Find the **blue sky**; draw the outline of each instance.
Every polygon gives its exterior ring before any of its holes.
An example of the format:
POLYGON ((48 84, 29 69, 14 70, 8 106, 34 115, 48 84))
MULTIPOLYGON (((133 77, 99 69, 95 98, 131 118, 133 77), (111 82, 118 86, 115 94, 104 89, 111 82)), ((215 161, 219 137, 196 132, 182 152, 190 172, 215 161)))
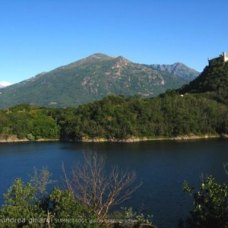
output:
POLYGON ((207 63, 207 58, 216 56, 223 51, 228 51, 228 0, 222 0, 213 1, 197 0, 186 1, 180 0, 85 0, 81 1, 73 0, 1 0, 0 13, 0 81, 18 82, 44 71, 48 71, 57 67, 77 60, 91 54, 99 52, 114 56, 121 55, 135 62, 148 64, 157 63, 170 64, 176 62, 182 62, 191 67, 201 71, 207 63))

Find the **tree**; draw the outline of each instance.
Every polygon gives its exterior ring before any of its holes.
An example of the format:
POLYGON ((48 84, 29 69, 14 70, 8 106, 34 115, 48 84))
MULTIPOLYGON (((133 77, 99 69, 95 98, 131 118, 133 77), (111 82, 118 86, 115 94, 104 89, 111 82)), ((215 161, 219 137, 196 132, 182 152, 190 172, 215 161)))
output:
POLYGON ((49 172, 47 168, 43 167, 42 169, 38 169, 34 167, 33 171, 33 175, 31 176, 30 181, 31 185, 33 186, 36 192, 37 196, 43 197, 43 195, 47 193, 47 186, 54 183, 55 181, 51 179, 52 174, 49 172))
POLYGON ((20 179, 16 179, 12 186, 10 187, 8 191, 4 196, 5 200, 3 205, 0 210, 0 215, 1 221, 5 221, 3 225, 5 226, 3 227, 22 227, 27 226, 31 223, 31 219, 35 219, 39 220, 40 219, 45 218, 45 212, 39 206, 39 204, 35 196, 35 192, 36 192, 35 188, 31 185, 31 183, 24 184, 22 180, 20 179))
POLYGON ((129 172, 123 171, 117 168, 118 167, 113 167, 109 173, 105 168, 105 162, 104 158, 96 153, 85 153, 84 156, 84 163, 75 167, 72 171, 70 178, 69 179, 64 168, 63 169, 66 183, 67 187, 82 204, 86 205, 94 211, 98 219, 101 221, 106 219, 108 213, 113 206, 118 205, 130 198, 132 194, 142 184, 138 184, 134 181, 136 180, 136 176, 134 172, 129 172))
POLYGON ((212 227, 227 228, 228 226, 228 184, 220 184, 215 181, 214 177, 210 176, 205 179, 201 183, 199 191, 196 191, 186 183, 185 182, 184 190, 192 194, 193 198, 193 207, 190 213, 190 215, 186 221, 186 227, 193 228, 208 228, 212 227))
POLYGON ((46 188, 48 184, 53 183, 50 179, 51 174, 49 172, 45 167, 40 170, 34 169, 34 174, 29 182, 25 183, 20 179, 16 179, 5 195, 5 200, 3 205, 0 209, 0 227, 16 227, 14 228, 23 227, 71 227, 98 227, 95 213, 89 208, 74 198, 74 195, 69 191, 56 188, 48 192, 46 188))
POLYGON ((58 227, 99 227, 94 213, 91 209, 80 203, 79 201, 75 200, 73 193, 70 191, 61 190, 56 188, 50 194, 48 202, 49 202, 50 208, 49 206, 50 222, 51 226, 58 227))

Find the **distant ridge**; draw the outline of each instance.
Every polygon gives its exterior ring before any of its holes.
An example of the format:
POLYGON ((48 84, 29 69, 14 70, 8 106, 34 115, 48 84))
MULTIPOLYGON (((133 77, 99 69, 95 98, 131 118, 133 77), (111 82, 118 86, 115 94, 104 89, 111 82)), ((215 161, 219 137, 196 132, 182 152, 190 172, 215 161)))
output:
POLYGON ((185 65, 181 63, 176 63, 168 65, 166 64, 152 64, 151 66, 155 69, 162 71, 166 71, 170 73, 180 77, 186 80, 188 80, 190 81, 196 78, 199 74, 199 72, 193 69, 188 67, 185 65))
POLYGON ((168 66, 162 65, 158 66, 141 64, 134 63, 122 56, 113 57, 100 53, 96 53, 87 57, 67 65, 61 66, 49 72, 39 74, 29 79, 6 88, 2 88, 0 92, 0 108, 8 107, 23 103, 42 106, 53 107, 68 107, 75 106, 102 98, 108 95, 118 95, 133 96, 135 95, 147 97, 155 96, 166 91, 168 89, 176 89, 187 83, 198 74, 195 71, 180 63, 168 66))

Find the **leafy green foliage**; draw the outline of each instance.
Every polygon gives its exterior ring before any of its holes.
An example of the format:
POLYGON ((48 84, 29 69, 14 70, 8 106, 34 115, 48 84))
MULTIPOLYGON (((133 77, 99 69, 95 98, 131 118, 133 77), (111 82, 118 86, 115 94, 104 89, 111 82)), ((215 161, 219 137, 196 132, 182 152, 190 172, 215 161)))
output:
POLYGON ((150 138, 201 135, 210 134, 212 135, 228 133, 228 107, 224 104, 198 94, 189 94, 181 95, 173 91, 156 98, 149 99, 134 97, 128 98, 121 96, 109 96, 99 101, 79 106, 78 108, 62 109, 47 109, 24 105, 0 111, 0 138, 6 138, 15 135, 19 138, 26 138, 30 140, 45 139, 59 139, 72 141, 85 139, 102 138, 111 140, 116 139, 126 139, 136 137, 141 138, 146 137, 150 138))
MULTIPOLYGON (((65 190, 52 186, 52 189, 47 190, 47 185, 54 182, 50 178, 51 175, 47 169, 43 168, 39 170, 34 169, 34 173, 26 184, 20 179, 16 179, 5 195, 5 199, 4 203, 0 208, 0 227, 13 227, 17 228, 22 227, 64 227, 68 228, 81 227, 85 228, 89 227, 94 228, 112 226, 112 220, 117 219, 116 226, 121 228, 121 224, 120 220, 124 220, 127 225, 133 221, 135 227, 139 227, 141 223, 151 224, 150 216, 146 217, 142 214, 137 214, 131 209, 124 209, 112 215, 111 219, 107 216, 99 219, 94 208, 86 202, 76 196, 71 189, 65 190)), ((112 186, 115 189, 122 187, 116 183, 112 186)), ((122 181, 127 192, 127 180, 122 181)), ((108 179, 106 179, 104 184, 109 185, 108 179)), ((117 170, 116 168, 116 175, 121 175, 117 170)), ((87 172, 89 171, 81 170, 81 172, 87 172)), ((89 180, 93 185, 93 180, 89 180)), ((104 191, 101 195, 106 194, 104 191)), ((99 171, 99 175, 103 174, 99 171)), ((103 203, 105 207, 106 202, 103 203)))
POLYGON ((209 175, 209 177, 203 180, 198 191, 194 192, 193 188, 185 185, 185 190, 193 194, 193 207, 190 213, 190 215, 186 222, 186 227, 193 228, 197 228, 197 227, 201 228, 228 227, 228 184, 221 184, 217 183, 213 177, 209 175))
POLYGON ((35 170, 34 175, 28 183, 23 183, 22 179, 16 179, 5 195, 5 200, 3 206, 0 207, 0 227, 64 227, 98 227, 95 215, 92 211, 74 198, 72 192, 63 190, 56 188, 48 192, 46 188, 50 181, 50 174, 46 168, 41 170, 35 170), (37 179, 39 176, 41 179, 37 179))
POLYGON ((4 224, 5 227, 9 226, 10 227, 16 227, 29 226, 30 222, 32 218, 40 219, 44 217, 45 213, 42 208, 39 207, 39 204, 35 196, 35 189, 30 183, 24 184, 21 179, 16 179, 12 186, 10 187, 8 191, 5 195, 5 202, 3 206, 1 207, 0 212, 0 217, 2 221, 5 221, 4 224))
POLYGON ((1 138, 6 139, 12 135, 16 135, 20 139, 27 138, 28 140, 47 139, 54 139, 59 138, 59 128, 54 118, 50 114, 48 109, 41 108, 27 105, 20 105, 12 108, 0 111, 0 132, 1 138))
POLYGON ((90 138, 121 139, 125 139, 133 137, 170 137, 182 135, 224 134, 227 133, 228 119, 227 120, 228 112, 227 106, 201 96, 188 94, 182 96, 174 92, 165 94, 159 97, 150 99, 117 97, 110 96, 103 99, 103 100, 80 106, 77 109, 69 111, 65 117, 64 112, 59 123, 61 127, 61 138, 67 140, 78 140, 90 138))
POLYGON ((210 97, 226 104, 228 104, 228 65, 227 61, 226 63, 220 62, 222 63, 214 64, 216 65, 207 66, 199 77, 194 80, 180 90, 183 93, 204 93, 204 96, 210 97))
POLYGON ((110 218, 115 220, 118 221, 118 220, 121 221, 122 224, 125 224, 125 226, 129 225, 129 223, 135 224, 134 225, 134 227, 137 227, 137 224, 140 228, 140 224, 153 224, 152 219, 153 216, 151 215, 145 215, 142 213, 138 213, 131 208, 121 208, 120 210, 113 212, 110 216, 110 218))
POLYGON ((52 216, 51 221, 52 219, 52 225, 59 227, 60 225, 66 227, 98 227, 98 225, 94 214, 91 209, 88 208, 75 199, 73 193, 69 191, 66 191, 58 189, 54 189, 51 193, 49 197, 49 203, 51 206, 49 209, 50 213, 52 216))

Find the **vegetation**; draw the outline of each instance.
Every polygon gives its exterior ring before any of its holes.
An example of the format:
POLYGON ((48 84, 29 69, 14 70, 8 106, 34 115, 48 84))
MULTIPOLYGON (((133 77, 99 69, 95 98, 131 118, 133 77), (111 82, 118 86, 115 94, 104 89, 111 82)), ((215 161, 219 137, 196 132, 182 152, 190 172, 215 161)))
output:
POLYGON ((228 63, 219 62, 215 65, 211 66, 207 66, 199 77, 191 82, 187 85, 180 89, 180 92, 185 93, 200 93, 201 95, 209 97, 223 103, 228 104, 228 63))
MULTIPOLYGON (((137 137, 142 138, 173 137, 199 135, 228 135, 228 63, 206 67, 203 73, 198 78, 188 85, 176 91, 169 91, 155 98, 130 97, 118 96, 108 96, 99 101, 82 105, 76 108, 56 109, 41 108, 35 106, 21 105, 6 109, 0 111, 0 139, 4 140, 14 135, 18 139, 36 140, 41 139, 57 139, 74 141, 79 140, 96 139, 119 140, 137 137)), ((75 169, 69 177, 65 172, 66 189, 54 188, 51 192, 46 192, 46 186, 50 183, 48 171, 36 172, 28 184, 17 178, 6 194, 4 204, 0 209, 0 221, 4 221, 4 227, 24 227, 39 223, 46 227, 73 227, 77 226, 88 227, 101 225, 101 221, 109 219, 111 208, 127 199, 135 188, 129 188, 134 181, 135 175, 127 173, 121 173, 113 169, 110 175, 103 175, 103 160, 99 161, 96 157, 90 155, 90 160, 86 158, 85 166, 75 169), (30 219, 39 219, 34 221, 30 219)), ((193 207, 189 217, 183 226, 190 227, 228 227, 228 184, 219 184, 210 176, 202 181, 200 189, 196 191, 186 184, 185 189, 193 195, 193 207)), ((119 214, 125 218, 133 218, 139 221, 147 222, 149 220, 142 215, 137 215, 131 210, 127 210, 119 214)))
MULTIPOLYGON (((101 100, 79 106, 75 108, 56 109, 42 108, 26 105, 20 105, 0 111, 0 139, 4 140, 8 137, 13 135, 20 139, 25 138, 29 140, 48 139, 58 139, 70 141, 85 140, 120 140, 132 138, 165 138, 183 136, 222 135, 228 134, 228 63, 219 63, 216 65, 206 67, 202 74, 188 85, 176 91, 168 91, 158 97, 154 98, 111 96, 106 97, 101 100)), ((95 65, 103 61, 107 64, 113 62, 119 61, 125 66, 127 60, 120 58, 114 59, 110 57, 96 55, 89 58, 73 64, 68 67, 78 66, 83 68, 84 64, 90 64, 90 68, 86 70, 92 70, 95 65)))
POLYGON ((131 197, 131 196, 140 185, 141 184, 135 184, 136 177, 135 173, 131 172, 125 172, 120 170, 116 167, 113 167, 109 172, 104 170, 105 168, 104 166, 105 162, 104 158, 96 153, 88 153, 84 155, 84 162, 82 165, 78 164, 73 170, 70 177, 68 178, 64 169, 65 179, 68 190, 81 202, 88 207, 93 210, 97 217, 98 221, 104 221, 107 217, 110 211, 114 206, 119 205, 124 202, 131 197))
POLYGON ((201 96, 193 95, 186 95, 182 96, 177 93, 167 93, 159 97, 150 99, 115 97, 107 97, 100 101, 80 106, 76 109, 69 112, 61 117, 61 121, 58 122, 61 128, 61 138, 67 140, 78 140, 95 138, 114 139, 127 139, 133 137, 149 137, 153 138, 160 137, 172 137, 186 135, 201 135, 210 134, 214 135, 219 134, 226 134, 228 131, 228 109, 226 105, 214 101, 201 96))
POLYGON ((136 176, 129 172, 121 172, 118 168, 114 168, 108 176, 104 170, 104 160, 95 153, 91 156, 86 155, 83 165, 77 168, 72 170, 73 177, 68 180, 66 171, 64 171, 66 184, 66 188, 60 188, 52 186, 51 190, 47 191, 47 186, 54 182, 50 180, 50 174, 47 169, 34 170, 34 174, 29 182, 25 183, 20 179, 16 179, 5 195, 5 199, 4 203, 0 208, 0 227, 78 227, 113 227, 118 227, 119 221, 132 224, 138 228, 142 223, 151 224, 151 218, 143 215, 135 213, 132 209, 125 209, 110 214, 110 208, 128 199, 132 193, 136 190, 136 187, 132 188, 136 176))
POLYGON ((215 178, 210 176, 203 180, 198 191, 196 191, 186 183, 184 187, 185 191, 189 192, 193 197, 193 207, 188 218, 185 223, 185 227, 194 228, 210 228, 219 227, 224 228, 228 227, 228 184, 220 184, 216 182, 215 178))
POLYGON ((128 98, 120 96, 110 96, 98 101, 70 109, 48 109, 31 106, 23 105, 0 111, 0 138, 5 139, 11 135, 15 135, 20 139, 26 138, 30 140, 47 139, 57 139, 73 141, 91 139, 100 139, 115 140, 132 138, 136 137, 141 138, 172 137, 198 135, 222 135, 228 133, 228 109, 227 105, 197 94, 186 94, 182 96, 176 92, 167 93, 156 98, 146 99, 134 97, 128 98))
POLYGON ((8 109, 0 111, 0 139, 5 140, 9 138, 14 135, 19 139, 37 140, 42 139, 55 139, 59 138, 59 127, 56 122, 54 118, 49 114, 49 110, 44 108, 35 107, 35 106, 24 105, 20 105, 15 107, 8 109))
MULTIPOLYGON (((13 227, 17 228, 22 227, 115 227, 141 227, 142 224, 151 224, 145 227, 153 227, 151 216, 137 213, 131 208, 124 208, 103 214, 99 214, 98 210, 106 208, 108 202, 115 206, 119 198, 111 197, 110 201, 103 200, 108 192, 108 196, 116 195, 116 190, 120 188, 124 196, 129 196, 132 190, 129 179, 122 176, 118 169, 115 169, 115 178, 121 181, 110 184, 109 175, 104 179, 104 172, 100 158, 96 157, 98 155, 92 155, 92 157, 85 157, 85 163, 77 169, 73 169, 74 174, 73 179, 66 178, 66 188, 53 187, 47 192, 47 185, 53 183, 50 179, 50 174, 47 169, 35 170, 34 174, 29 182, 25 183, 20 179, 16 179, 4 196, 5 200, 3 205, 0 208, 0 227, 13 227), (81 177, 82 172, 84 178, 92 177, 78 183, 76 179, 81 177), (103 192, 104 196, 98 195, 103 192), (80 184, 78 188, 75 184, 80 184), (100 206, 98 200, 102 203, 100 206), (105 184, 107 189, 104 189, 105 184), (77 174, 79 170, 80 174, 77 174), (100 174, 101 176, 95 176, 100 174)), ((196 190, 186 182, 184 184, 184 190, 189 193, 193 198, 193 206, 187 219, 179 224, 179 227, 193 228, 228 227, 228 185, 217 182, 214 177, 210 176, 202 180, 199 190, 196 190)))
POLYGON ((13 184, 5 195, 5 200, 4 204, 0 207, 0 227, 69 227, 96 227, 97 225, 95 214, 87 207, 74 198, 73 194, 71 192, 57 188, 54 188, 51 192, 47 193, 47 192, 37 195, 37 191, 36 187, 31 182, 25 183, 20 179, 16 179, 13 184))

